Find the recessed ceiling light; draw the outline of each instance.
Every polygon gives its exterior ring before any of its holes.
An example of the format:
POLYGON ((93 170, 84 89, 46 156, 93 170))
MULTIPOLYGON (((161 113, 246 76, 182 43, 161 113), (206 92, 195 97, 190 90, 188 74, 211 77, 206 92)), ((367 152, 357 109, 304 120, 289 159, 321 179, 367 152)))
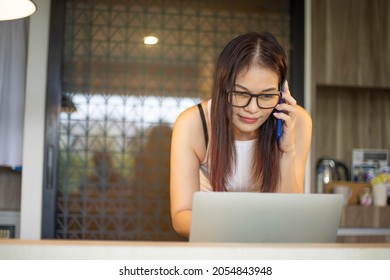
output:
POLYGON ((159 39, 157 37, 150 35, 149 36, 145 36, 143 39, 144 44, 147 45, 154 45, 158 43, 159 39))

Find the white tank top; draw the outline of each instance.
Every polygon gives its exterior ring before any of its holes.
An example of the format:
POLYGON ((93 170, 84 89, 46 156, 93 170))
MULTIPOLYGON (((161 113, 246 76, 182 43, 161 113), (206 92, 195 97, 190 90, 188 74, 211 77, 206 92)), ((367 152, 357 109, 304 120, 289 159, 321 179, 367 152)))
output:
MULTIPOLYGON (((233 168, 231 177, 228 182, 226 188, 227 191, 236 192, 259 192, 259 186, 254 185, 252 178, 252 161, 254 146, 256 142, 256 139, 252 140, 246 141, 235 141, 236 154, 237 156, 235 166, 233 163, 233 168)), ((209 146, 208 144, 206 151, 205 159, 203 161, 200 166, 200 191, 213 191, 212 187, 209 180, 209 146)), ((207 105, 208 107, 208 112, 210 112, 211 105, 211 101, 208 101, 207 105)), ((211 115, 207 114, 207 118, 209 119, 211 115)))

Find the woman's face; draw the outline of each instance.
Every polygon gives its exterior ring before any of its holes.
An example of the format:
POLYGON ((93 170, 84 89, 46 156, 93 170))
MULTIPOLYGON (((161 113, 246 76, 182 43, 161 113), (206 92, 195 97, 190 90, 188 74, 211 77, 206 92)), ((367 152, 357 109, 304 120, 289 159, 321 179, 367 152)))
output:
MULTIPOLYGON (((256 98, 252 98, 249 104, 245 108, 233 107, 232 119, 234 136, 236 140, 248 140, 255 139, 257 135, 257 131, 262 124, 266 121, 274 109, 263 109, 258 107, 256 100, 256 98)), ((274 71, 256 66, 252 66, 246 71, 242 71, 236 78, 234 91, 247 92, 253 94, 261 94, 259 93, 270 94, 278 91, 278 83, 279 79, 277 74, 274 71)))

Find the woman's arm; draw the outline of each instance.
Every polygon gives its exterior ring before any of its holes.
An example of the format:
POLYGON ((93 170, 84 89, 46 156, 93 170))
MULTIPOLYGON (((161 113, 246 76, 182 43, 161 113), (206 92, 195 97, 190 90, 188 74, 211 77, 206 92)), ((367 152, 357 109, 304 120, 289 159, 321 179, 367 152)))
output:
POLYGON ((304 189, 304 179, 306 163, 310 149, 312 132, 312 121, 310 116, 307 111, 296 103, 295 99, 291 96, 287 81, 285 84, 283 95, 284 103, 277 105, 276 109, 283 112, 274 113, 275 117, 279 118, 283 120, 283 135, 279 147, 281 154, 280 162, 281 176, 280 184, 278 188, 280 192, 297 193, 303 193, 304 189))
POLYGON ((294 148, 286 152, 282 152, 281 157, 281 182, 280 190, 281 192, 298 193, 304 193, 304 180, 306 163, 310 149, 312 130, 312 123, 310 115, 300 106, 296 106, 296 116, 294 132, 294 148))
POLYGON ((193 194, 200 190, 199 173, 200 163, 204 157, 205 153, 205 146, 202 126, 199 113, 198 108, 195 106, 186 110, 180 115, 176 121, 173 129, 171 149, 170 182, 171 215, 173 227, 177 233, 185 237, 189 236, 191 221, 191 214, 193 194))

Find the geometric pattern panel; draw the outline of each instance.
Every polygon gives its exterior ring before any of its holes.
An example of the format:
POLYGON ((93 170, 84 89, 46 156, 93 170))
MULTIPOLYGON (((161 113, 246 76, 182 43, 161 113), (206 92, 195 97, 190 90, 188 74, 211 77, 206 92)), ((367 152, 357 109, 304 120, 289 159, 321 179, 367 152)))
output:
POLYGON ((60 121, 56 225, 56 238, 63 239, 155 240, 183 240, 172 229, 169 205, 169 157, 172 126, 180 112, 205 98, 209 98, 215 61, 224 45, 235 36, 250 31, 271 31, 289 53, 289 1, 252 0, 234 1, 205 0, 193 1, 168 0, 164 1, 126 0, 66 0, 63 57, 62 97, 63 103, 60 121), (155 34, 160 40, 156 46, 144 46, 142 40, 148 34, 155 34))

